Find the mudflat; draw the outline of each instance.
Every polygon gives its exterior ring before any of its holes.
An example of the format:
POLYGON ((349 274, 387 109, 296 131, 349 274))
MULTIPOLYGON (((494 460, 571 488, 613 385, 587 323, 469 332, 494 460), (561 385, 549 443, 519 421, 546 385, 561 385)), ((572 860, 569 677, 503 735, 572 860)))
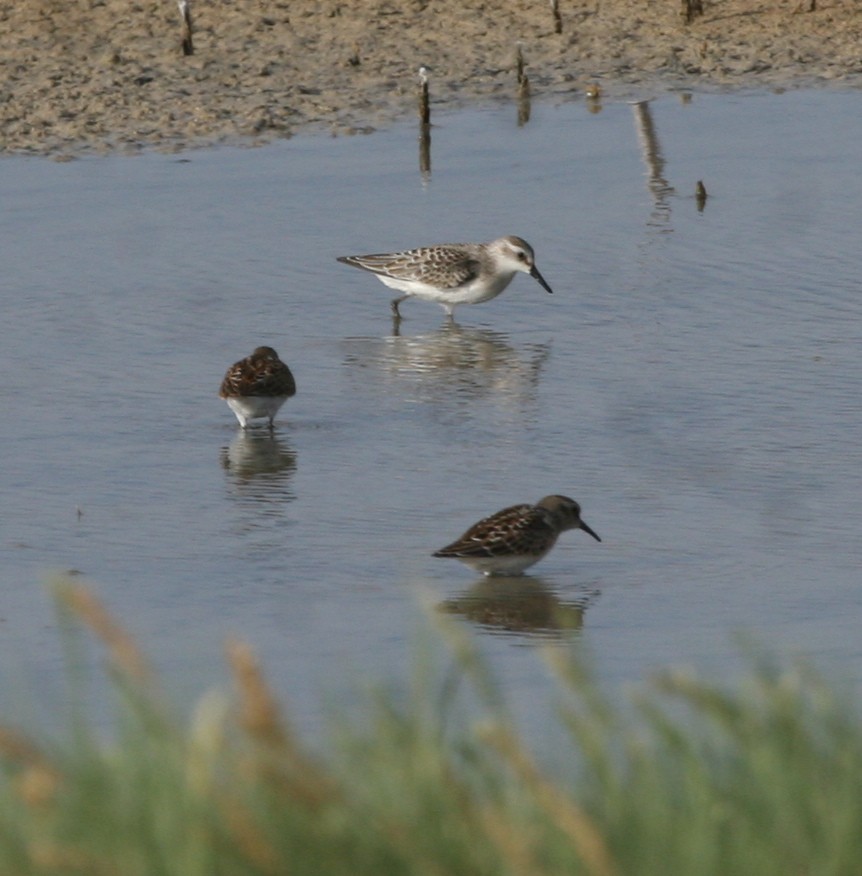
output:
POLYGON ((839 85, 857 88, 862 82, 862 8, 856 0, 715 0, 702 2, 702 14, 686 16, 687 4, 678 0, 560 0, 557 9, 547 0, 253 0, 190 0, 193 53, 182 52, 183 23, 175 0, 0 0, 0 148, 5 153, 34 153, 67 156, 85 152, 158 148, 175 150, 222 142, 254 144, 314 127, 338 134, 369 131, 416 111, 418 70, 423 65, 430 69, 431 110, 516 99, 516 54, 521 51, 532 99, 577 100, 596 82, 606 98, 646 98, 670 89, 764 88, 839 85))

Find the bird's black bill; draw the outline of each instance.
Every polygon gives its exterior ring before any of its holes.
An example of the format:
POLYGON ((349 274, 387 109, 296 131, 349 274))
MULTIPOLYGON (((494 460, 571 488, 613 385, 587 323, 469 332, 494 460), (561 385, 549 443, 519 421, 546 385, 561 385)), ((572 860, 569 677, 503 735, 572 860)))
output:
POLYGON ((553 293, 553 291, 543 277, 535 265, 530 269, 530 276, 537 280, 548 293, 553 293))
POLYGON ((597 541, 601 542, 602 540, 597 533, 588 526, 585 522, 581 521, 580 525, 580 529, 586 532, 593 537, 597 541))

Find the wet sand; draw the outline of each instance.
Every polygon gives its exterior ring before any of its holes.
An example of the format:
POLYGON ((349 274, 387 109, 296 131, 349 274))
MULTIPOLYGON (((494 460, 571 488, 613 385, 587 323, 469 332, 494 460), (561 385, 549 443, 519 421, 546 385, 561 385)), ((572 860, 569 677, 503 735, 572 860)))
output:
POLYGON ((86 152, 156 148, 176 150, 220 142, 253 144, 315 128, 341 134, 370 131, 416 111, 418 67, 431 68, 431 111, 516 99, 516 47, 522 50, 533 100, 583 100, 586 86, 597 81, 606 99, 645 98, 675 88, 700 90, 838 85, 857 88, 862 82, 862 11, 855 0, 798 0, 752 3, 747 0, 705 0, 703 14, 686 24, 678 0, 594 0, 584 3, 559 0, 559 33, 549 0, 512 0, 506 4, 467 0, 192 0, 194 54, 183 55, 181 18, 174 0, 0 0, 0 56, 4 70, 0 107, 3 152, 68 156, 86 152))

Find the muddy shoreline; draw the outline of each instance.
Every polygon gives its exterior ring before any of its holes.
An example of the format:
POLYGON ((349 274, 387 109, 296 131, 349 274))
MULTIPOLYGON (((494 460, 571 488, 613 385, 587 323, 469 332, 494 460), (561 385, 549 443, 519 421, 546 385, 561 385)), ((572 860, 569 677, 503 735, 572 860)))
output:
POLYGON ((313 129, 342 134, 370 131, 416 113, 417 72, 421 64, 431 68, 431 112, 517 98, 516 51, 522 49, 533 101, 582 100, 589 83, 599 82, 604 99, 644 99, 673 89, 710 90, 839 86, 853 89, 862 86, 862 9, 852 0, 749 3, 745 0, 705 0, 703 14, 686 24, 676 0, 645 3, 641 0, 559 1, 559 32, 548 0, 514 0, 506 4, 462 0, 191 0, 194 54, 182 54, 182 20, 174 0, 0 0, 0 60, 4 74, 0 92, 0 148, 3 154, 45 154, 57 157, 152 148, 174 151, 217 143, 256 144, 313 129))

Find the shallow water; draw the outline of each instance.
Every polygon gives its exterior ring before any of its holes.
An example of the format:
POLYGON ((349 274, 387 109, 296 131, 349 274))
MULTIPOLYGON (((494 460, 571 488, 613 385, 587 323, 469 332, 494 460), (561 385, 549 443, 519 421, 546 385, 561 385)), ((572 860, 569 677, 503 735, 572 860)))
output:
POLYGON ((220 648, 227 633, 250 640, 301 724, 316 727, 323 695, 337 700, 364 678, 402 678, 413 654, 422 598, 466 620, 525 720, 540 725, 546 691, 539 642, 574 641, 590 655, 599 677, 615 689, 663 665, 692 666, 726 676, 740 665, 733 634, 744 631, 770 647, 810 656, 858 683, 862 677, 860 364, 859 272, 861 95, 825 91, 764 95, 665 97, 643 106, 534 105, 529 123, 518 127, 516 108, 436 118, 429 175, 422 175, 415 124, 356 138, 303 137, 255 150, 224 149, 59 162, 18 158, 2 161, 0 230, 5 276, 0 490, 4 498, 0 656, 9 709, 52 701, 61 689, 62 647, 44 580, 53 569, 79 571, 133 630, 182 698, 224 679, 220 648), (399 335, 392 333, 387 290, 371 276, 336 263, 334 256, 451 240, 482 240, 512 232, 531 241, 554 296, 521 275, 492 303, 459 310, 453 327, 436 305, 407 301, 399 335), (429 556, 485 513, 552 492, 573 495, 603 543, 569 532, 530 577, 491 588, 461 565, 429 556), (226 368, 262 342, 274 346, 295 372, 299 394, 282 409, 275 432, 242 433, 216 391, 226 368), (700 178, 710 195, 701 212, 693 193, 700 178))

